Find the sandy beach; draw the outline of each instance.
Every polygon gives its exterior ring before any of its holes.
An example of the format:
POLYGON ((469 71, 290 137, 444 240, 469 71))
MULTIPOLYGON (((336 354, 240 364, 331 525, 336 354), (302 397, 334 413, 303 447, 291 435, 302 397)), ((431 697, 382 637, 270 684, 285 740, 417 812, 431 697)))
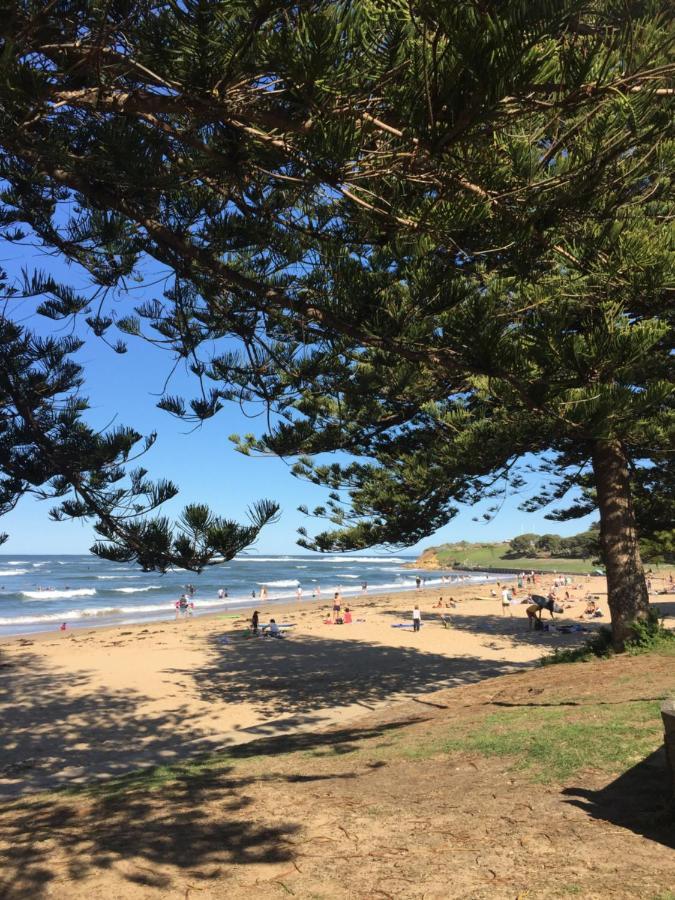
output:
MULTIPOLYGON (((247 634, 249 610, 238 617, 219 615, 94 630, 58 631, 0 641, 0 717, 4 752, 0 768, 0 798, 121 774, 145 765, 174 764, 190 756, 263 737, 317 729, 339 723, 399 700, 424 697, 432 692, 524 669, 557 647, 572 647, 589 635, 582 633, 530 632, 524 605, 515 606, 503 617, 500 599, 489 596, 493 585, 451 585, 440 589, 361 597, 349 602, 354 620, 350 625, 325 624, 331 604, 323 600, 259 606, 262 623, 269 617, 295 624, 284 640, 256 639, 247 634), (414 603, 421 607, 424 622, 420 632, 390 626, 410 620, 414 603), (441 594, 445 603, 453 596, 455 608, 432 609, 441 594), (440 620, 440 613, 450 616, 447 629, 440 620)), ((597 596, 606 617, 584 625, 589 631, 608 621, 604 578, 596 577, 559 590, 560 598, 569 590, 571 605, 557 623, 579 623, 588 592, 597 596)), ((667 596, 660 605, 674 623, 675 603, 667 596)), ((534 591, 545 594, 554 578, 545 575, 534 591)))

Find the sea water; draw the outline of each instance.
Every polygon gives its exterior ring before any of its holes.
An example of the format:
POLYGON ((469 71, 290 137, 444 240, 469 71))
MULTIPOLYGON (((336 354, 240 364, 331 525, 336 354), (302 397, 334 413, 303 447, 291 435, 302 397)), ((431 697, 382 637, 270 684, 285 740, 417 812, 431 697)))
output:
POLYGON ((65 621, 69 627, 123 624, 171 618, 175 613, 175 601, 190 586, 194 587, 194 614, 235 611, 260 603, 260 590, 265 585, 269 603, 297 600, 300 587, 302 603, 317 598, 327 602, 338 589, 345 600, 362 595, 364 581, 370 594, 414 589, 417 576, 425 578, 425 587, 449 587, 448 581, 477 583, 499 578, 479 573, 463 574, 449 570, 434 572, 404 568, 414 560, 403 556, 286 555, 282 556, 243 555, 208 568, 199 575, 182 569, 171 569, 166 574, 146 573, 132 564, 115 564, 85 553, 81 555, 0 555, 0 635, 5 635, 55 630, 65 621), (227 591, 227 599, 218 599, 219 590, 227 591))

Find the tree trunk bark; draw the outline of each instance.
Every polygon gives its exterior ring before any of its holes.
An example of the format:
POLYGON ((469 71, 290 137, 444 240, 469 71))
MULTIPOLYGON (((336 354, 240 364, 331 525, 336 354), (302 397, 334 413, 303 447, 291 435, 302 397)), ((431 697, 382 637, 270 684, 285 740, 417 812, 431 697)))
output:
POLYGON ((600 517, 600 531, 603 555, 607 576, 608 602, 611 618, 613 647, 618 651, 622 651, 635 621, 647 618, 649 607, 649 597, 639 548, 632 502, 627 459, 620 440, 608 440, 594 441, 592 459, 600 517))

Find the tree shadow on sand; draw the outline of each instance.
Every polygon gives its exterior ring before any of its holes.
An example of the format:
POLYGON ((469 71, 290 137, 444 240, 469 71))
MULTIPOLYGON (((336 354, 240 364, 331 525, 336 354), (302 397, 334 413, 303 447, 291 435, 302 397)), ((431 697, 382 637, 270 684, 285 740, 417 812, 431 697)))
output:
MULTIPOLYGON (((38 900, 53 891, 60 878, 81 880, 114 867, 117 878, 164 891, 175 890, 165 872, 184 873, 194 882, 218 877, 223 866, 283 862, 302 823, 255 815, 249 808, 254 792, 269 791, 311 776, 273 771, 276 755, 296 750, 348 755, 364 741, 419 720, 422 716, 384 724, 363 723, 320 730, 346 708, 383 706, 390 696, 409 696, 514 671, 512 665, 466 657, 455 659, 414 648, 309 636, 279 640, 234 638, 226 644, 213 637, 207 663, 189 670, 163 669, 168 678, 192 678, 193 690, 211 705, 251 703, 259 714, 262 724, 233 734, 208 732, 208 720, 194 718, 187 704, 167 712, 147 712, 150 698, 137 691, 102 688, 89 671, 51 670, 39 655, 29 650, 9 668, 0 670, 0 799, 20 798, 22 794, 97 781, 93 790, 74 801, 60 793, 26 797, 0 811, 1 897, 38 900), (143 778, 129 773, 144 767, 180 764, 220 748, 218 766, 201 774, 174 772, 158 791, 143 790, 143 778), (262 756, 264 776, 243 778, 236 772, 236 760, 262 756), (128 777, 126 793, 95 779, 128 777)), ((363 773, 349 773, 331 777, 359 778, 363 773)))
POLYGON ((193 713, 187 702, 164 712, 147 705, 153 700, 138 691, 103 689, 90 672, 49 669, 39 655, 27 650, 17 664, 0 672, 0 800, 32 791, 71 786, 101 776, 118 776, 143 766, 179 763, 190 757, 261 737, 319 729, 336 721, 347 707, 354 713, 359 706, 366 710, 385 705, 390 697, 404 697, 481 680, 515 670, 513 665, 467 656, 453 659, 413 647, 391 647, 373 643, 308 636, 286 639, 247 639, 239 635, 224 645, 217 636, 210 640, 208 662, 191 669, 163 668, 167 681, 191 681, 191 693, 217 711, 249 702, 260 720, 250 727, 218 731, 209 715, 193 713))
POLYGON ((342 755, 357 749, 362 741, 382 736, 421 719, 417 718, 373 727, 339 729, 317 735, 303 734, 261 740, 234 747, 223 764, 214 770, 181 772, 179 767, 159 791, 138 790, 138 774, 81 790, 72 798, 67 793, 43 794, 14 803, 0 819, 0 844, 4 847, 0 886, 2 900, 35 900, 53 894, 55 879, 84 880, 115 868, 117 877, 132 884, 168 891, 177 889, 176 879, 188 878, 195 886, 222 877, 224 866, 275 864, 292 860, 303 823, 290 821, 262 824, 260 811, 253 812, 254 802, 261 792, 274 792, 298 782, 356 779, 369 771, 311 775, 273 771, 274 757, 281 752, 322 749, 342 755), (249 757, 269 757, 269 772, 261 775, 237 775, 236 760, 249 757))
POLYGON ((397 647, 362 641, 350 641, 304 635, 281 640, 271 638, 241 639, 222 645, 216 637, 211 641, 212 655, 208 664, 190 672, 182 669, 171 670, 174 677, 193 676, 204 700, 228 703, 247 702, 263 716, 269 716, 269 721, 243 731, 256 735, 274 734, 277 730, 314 721, 318 724, 332 711, 356 705, 368 710, 376 708, 391 698, 401 698, 478 681, 510 672, 529 665, 479 659, 473 656, 450 657, 413 647, 397 647))
POLYGON ((660 748, 600 790, 591 790, 581 787, 568 787, 562 793, 571 798, 568 802, 587 812, 589 816, 631 831, 653 841, 658 842, 671 849, 675 849, 675 821, 667 793, 669 779, 664 749, 660 748))
MULTIPOLYGON (((423 624, 431 628, 443 627, 442 615, 446 617, 448 631, 466 632, 492 639, 508 639, 513 644, 546 649, 574 647, 587 640, 596 632, 601 623, 592 623, 558 615, 552 621, 546 612, 541 620, 546 624, 568 626, 581 625, 585 631, 573 632, 560 632, 554 629, 549 631, 535 631, 529 627, 529 622, 522 615, 516 616, 492 614, 467 614, 462 611, 462 604, 458 603, 455 608, 442 608, 423 611, 423 624)), ((395 619, 399 622, 411 622, 411 609, 381 610, 381 614, 395 619)))

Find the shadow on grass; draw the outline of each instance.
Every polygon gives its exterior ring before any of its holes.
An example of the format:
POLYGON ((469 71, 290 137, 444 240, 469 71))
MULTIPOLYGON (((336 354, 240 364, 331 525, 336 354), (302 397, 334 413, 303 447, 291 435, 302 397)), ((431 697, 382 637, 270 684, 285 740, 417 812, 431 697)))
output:
POLYGON ((5 900, 37 900, 53 894, 55 879, 65 877, 73 881, 100 877, 103 872, 114 868, 120 880, 165 891, 176 891, 176 880, 167 874, 167 867, 197 884, 220 878, 223 865, 257 865, 291 861, 302 823, 290 821, 261 825, 261 812, 251 810, 260 793, 283 790, 286 784, 357 779, 378 763, 367 766, 360 772, 351 771, 332 774, 308 774, 273 771, 274 761, 282 753, 321 749, 340 756, 357 750, 362 741, 378 737, 421 720, 417 717, 369 728, 344 728, 315 735, 303 734, 260 740, 236 747, 221 756, 167 768, 157 767, 88 786, 17 801, 0 816, 0 842, 4 859, 0 879, 0 896, 5 900), (254 775, 238 775, 236 761, 261 756, 270 772, 254 775))
POLYGON ((671 849, 675 849, 675 822, 667 795, 669 780, 664 748, 659 748, 601 790, 591 790, 581 787, 568 787, 562 793, 570 798, 568 802, 582 809, 592 817, 631 831, 653 841, 658 842, 671 849))

